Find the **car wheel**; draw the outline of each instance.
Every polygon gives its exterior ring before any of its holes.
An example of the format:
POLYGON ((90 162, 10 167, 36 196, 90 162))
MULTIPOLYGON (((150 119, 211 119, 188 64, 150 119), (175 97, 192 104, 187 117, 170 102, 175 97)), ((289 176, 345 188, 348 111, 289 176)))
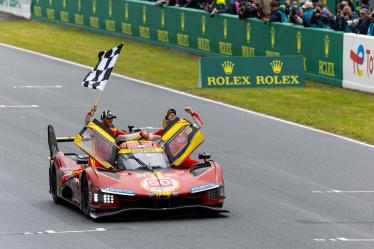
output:
POLYGON ((52 164, 50 168, 49 174, 50 184, 50 190, 52 197, 53 201, 57 204, 61 203, 61 199, 58 197, 57 192, 57 173, 55 168, 53 164, 52 164))
POLYGON ((90 218, 90 212, 89 197, 89 193, 88 180, 86 176, 84 175, 82 176, 83 180, 82 178, 81 198, 81 209, 84 215, 88 218, 90 218))

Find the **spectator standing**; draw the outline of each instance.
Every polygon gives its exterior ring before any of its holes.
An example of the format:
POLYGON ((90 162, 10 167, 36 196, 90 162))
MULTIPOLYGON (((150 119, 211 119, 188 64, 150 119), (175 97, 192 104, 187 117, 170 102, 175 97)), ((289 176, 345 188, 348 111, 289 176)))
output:
POLYGON ((297 25, 303 25, 303 20, 301 16, 300 15, 299 8, 296 1, 291 6, 290 8, 289 21, 290 22, 297 25))
POLYGON ((270 5, 271 7, 271 13, 270 18, 266 19, 266 17, 264 20, 271 23, 272 22, 288 22, 288 18, 287 17, 283 11, 279 9, 279 2, 277 1, 272 1, 270 5))
POLYGON ((224 0, 214 0, 212 7, 212 10, 210 14, 211 17, 215 16, 216 14, 226 12, 226 1, 224 0))
POLYGON ((372 11, 369 17, 370 17, 371 21, 370 25, 369 26, 367 35, 374 36, 374 11, 372 11))
POLYGON ((312 25, 312 19, 314 12, 314 10, 313 3, 308 1, 304 3, 303 8, 303 14, 304 26, 307 27, 311 27, 312 25))
POLYGON ((343 8, 342 15, 344 22, 345 26, 344 31, 347 32, 353 32, 357 25, 359 20, 356 14, 354 13, 349 5, 348 5, 343 8))
POLYGON ((368 9, 363 7, 359 9, 360 17, 356 28, 354 29, 355 33, 366 35, 368 32, 369 27, 371 23, 371 18, 370 18, 368 9))

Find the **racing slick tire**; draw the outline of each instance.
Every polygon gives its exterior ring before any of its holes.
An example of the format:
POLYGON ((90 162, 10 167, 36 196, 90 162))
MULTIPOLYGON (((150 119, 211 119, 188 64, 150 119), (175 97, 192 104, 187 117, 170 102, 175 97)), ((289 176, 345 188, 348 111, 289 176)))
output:
POLYGON ((89 197, 89 193, 88 180, 86 174, 82 175, 82 179, 81 194, 81 209, 83 213, 87 218, 91 218, 90 215, 90 211, 89 197))
POLYGON ((49 176, 50 192, 52 196, 53 201, 57 204, 59 204, 61 203, 61 199, 57 194, 57 173, 54 164, 51 164, 50 168, 49 169, 49 176))

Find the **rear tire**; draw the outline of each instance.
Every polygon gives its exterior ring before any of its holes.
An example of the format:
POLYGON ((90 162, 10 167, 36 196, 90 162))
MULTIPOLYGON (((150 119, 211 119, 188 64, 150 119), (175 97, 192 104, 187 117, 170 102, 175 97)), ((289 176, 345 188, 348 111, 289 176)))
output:
POLYGON ((81 196, 81 209, 83 213, 87 218, 91 218, 90 215, 89 195, 88 181, 86 175, 83 175, 82 178, 81 196))
POLYGON ((57 173, 54 164, 51 164, 49 172, 50 186, 50 190, 52 197, 53 201, 57 204, 60 204, 61 202, 61 200, 59 196, 58 198, 57 192, 57 188, 58 184, 57 179, 57 173))

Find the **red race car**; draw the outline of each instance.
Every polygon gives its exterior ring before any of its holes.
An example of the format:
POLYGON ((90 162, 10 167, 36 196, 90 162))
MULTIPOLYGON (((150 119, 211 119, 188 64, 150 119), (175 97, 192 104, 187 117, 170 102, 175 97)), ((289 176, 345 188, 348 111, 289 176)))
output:
POLYGON ((118 145, 110 133, 99 121, 95 120, 86 125, 80 133, 75 137, 56 138, 52 125, 48 126, 48 140, 50 152, 49 180, 52 197, 55 202, 67 201, 79 207, 86 217, 97 218, 138 210, 160 211, 189 209, 208 210, 215 212, 228 212, 223 208, 224 198, 224 181, 220 165, 210 159, 209 155, 200 153, 199 158, 204 161, 187 169, 178 167, 183 161, 188 156, 203 142, 204 138, 199 129, 195 128, 189 121, 178 118, 166 127, 160 142, 140 140, 134 141, 128 141, 118 145), (58 143, 73 142, 88 155, 83 156, 73 153, 64 153, 59 151, 58 143), (101 167, 89 166, 88 160, 92 158, 100 163, 101 167))

